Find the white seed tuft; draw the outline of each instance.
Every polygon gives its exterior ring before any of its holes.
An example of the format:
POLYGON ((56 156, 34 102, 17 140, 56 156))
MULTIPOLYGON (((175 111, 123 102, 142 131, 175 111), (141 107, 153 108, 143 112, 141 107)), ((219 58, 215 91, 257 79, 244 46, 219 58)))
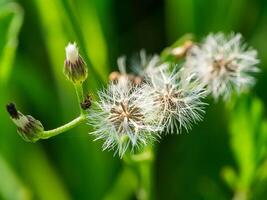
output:
POLYGON ((122 157, 129 146, 133 150, 141 146, 143 146, 156 139, 158 135, 159 127, 157 123, 157 117, 154 104, 153 99, 144 93, 146 85, 139 87, 132 86, 129 80, 125 85, 125 82, 111 83, 106 91, 104 90, 98 93, 99 98, 99 102, 95 103, 94 108, 90 114, 89 123, 94 127, 95 131, 91 133, 96 136, 96 140, 100 139, 104 139, 103 149, 112 149, 116 148, 118 153, 122 157))
POLYGON ((160 70, 160 72, 150 77, 152 86, 151 95, 153 96, 158 113, 158 117, 160 122, 159 125, 165 127, 166 132, 174 133, 175 129, 179 134, 184 127, 187 131, 192 128, 192 124, 202 119, 202 115, 204 112, 204 106, 207 105, 201 101, 205 96, 205 92, 202 86, 195 81, 192 82, 190 78, 182 79, 180 72, 173 71, 168 73, 168 70, 160 70))
POLYGON ((79 58, 79 52, 76 44, 75 42, 73 43, 69 43, 67 47, 65 48, 66 52, 66 57, 67 61, 69 61, 74 64, 75 63, 76 63, 79 58))
POLYGON ((242 44, 242 38, 241 34, 232 35, 226 36, 221 33, 207 35, 209 36, 198 46, 194 46, 189 52, 186 57, 185 72, 188 75, 194 75, 202 84, 206 85, 207 90, 216 100, 220 97, 227 101, 231 95, 232 91, 236 91, 239 93, 251 86, 255 83, 255 81, 251 74, 260 71, 256 66, 259 62, 257 58, 257 52, 251 48, 247 48, 246 44, 242 44))

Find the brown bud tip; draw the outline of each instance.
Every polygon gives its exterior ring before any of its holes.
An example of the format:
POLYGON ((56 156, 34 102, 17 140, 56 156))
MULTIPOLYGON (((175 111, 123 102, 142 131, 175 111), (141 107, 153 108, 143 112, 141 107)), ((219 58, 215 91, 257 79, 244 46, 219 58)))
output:
POLYGON ((84 100, 81 104, 81 108, 84 110, 86 110, 90 108, 92 103, 92 99, 90 95, 87 95, 84 100))
POLYGON ((11 103, 7 104, 6 108, 8 113, 9 113, 10 116, 14 119, 18 119, 19 117, 19 116, 18 112, 14 103, 11 103))

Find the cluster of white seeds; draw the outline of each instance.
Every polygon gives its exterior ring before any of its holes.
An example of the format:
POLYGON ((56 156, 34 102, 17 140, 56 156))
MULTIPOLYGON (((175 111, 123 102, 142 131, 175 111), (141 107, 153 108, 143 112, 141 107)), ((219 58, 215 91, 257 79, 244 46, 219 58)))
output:
POLYGON ((124 154, 128 148, 133 150, 137 147, 144 146, 158 138, 162 133, 180 133, 183 129, 187 131, 191 128, 194 123, 201 120, 204 113, 204 108, 206 104, 203 100, 205 96, 211 94, 216 101, 220 96, 225 100, 229 99, 233 91, 240 92, 254 84, 254 79, 251 74, 258 71, 256 64, 258 65, 257 52, 241 43, 241 34, 226 36, 219 33, 208 35, 201 44, 194 44, 190 47, 185 55, 185 62, 181 65, 173 65, 172 63, 162 62, 158 55, 151 56, 147 56, 144 51, 141 51, 139 60, 132 65, 132 71, 143 81, 134 84, 130 75, 128 76, 125 58, 119 58, 118 61, 120 72, 117 73, 116 81, 111 81, 107 89, 103 90, 98 93, 99 99, 94 105, 90 112, 89 122, 95 129, 92 133, 99 139, 104 139, 103 149, 116 149, 120 156, 124 154))

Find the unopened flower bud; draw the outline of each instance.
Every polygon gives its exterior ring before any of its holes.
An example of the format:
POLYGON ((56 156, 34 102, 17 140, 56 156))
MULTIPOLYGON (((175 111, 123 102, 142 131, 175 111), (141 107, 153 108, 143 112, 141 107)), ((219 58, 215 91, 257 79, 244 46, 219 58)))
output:
POLYGON ((88 75, 86 64, 81 56, 80 56, 76 43, 69 43, 67 47, 65 48, 66 52, 66 59, 64 65, 64 73, 68 79, 74 83, 74 84, 84 82, 87 78, 87 73, 88 75))
POLYGON ((18 133, 25 141, 30 142, 35 142, 40 139, 40 136, 41 134, 44 130, 44 128, 40 121, 36 120, 36 119, 29 115, 24 115, 16 109, 15 104, 11 103, 9 103, 6 107, 8 112, 10 116, 12 121, 14 122, 17 127, 17 131, 18 133))

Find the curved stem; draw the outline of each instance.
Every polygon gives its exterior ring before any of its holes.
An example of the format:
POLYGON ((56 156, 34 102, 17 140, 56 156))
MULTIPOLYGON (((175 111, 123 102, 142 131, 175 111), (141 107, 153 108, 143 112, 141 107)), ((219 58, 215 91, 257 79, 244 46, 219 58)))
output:
POLYGON ((75 127, 81 123, 86 120, 86 115, 80 115, 80 116, 76 118, 68 123, 64 125, 54 129, 42 132, 41 136, 39 137, 42 139, 47 139, 51 137, 55 136, 59 134, 69 130, 75 127))
POLYGON ((86 120, 86 110, 82 109, 81 104, 84 100, 83 88, 82 83, 78 84, 74 84, 75 89, 79 105, 80 111, 80 116, 74 119, 66 124, 63 125, 57 128, 51 130, 45 131, 44 130, 41 134, 40 139, 47 139, 62 133, 71 129, 75 127, 80 124, 86 120))

